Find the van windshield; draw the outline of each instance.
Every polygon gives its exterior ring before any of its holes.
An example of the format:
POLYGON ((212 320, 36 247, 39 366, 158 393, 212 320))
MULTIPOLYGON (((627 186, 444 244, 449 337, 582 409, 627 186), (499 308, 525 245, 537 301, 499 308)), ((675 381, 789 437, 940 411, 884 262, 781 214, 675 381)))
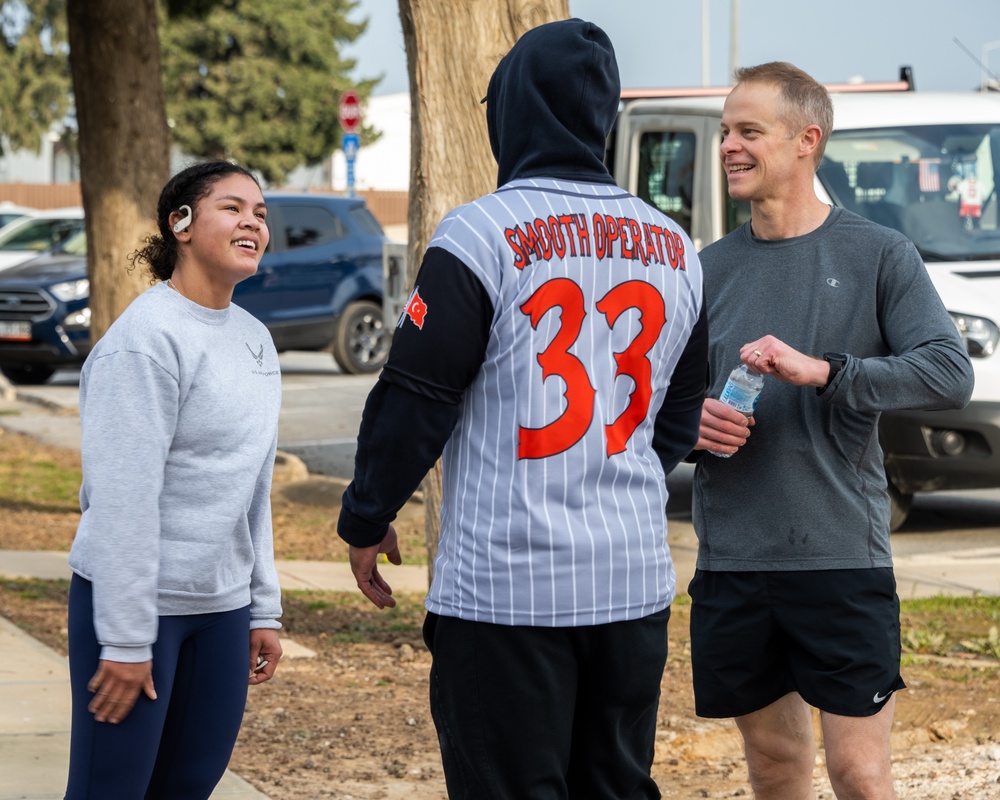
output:
POLYGON ((817 176, 833 202, 878 223, 897 229, 915 244, 926 261, 952 261, 1000 259, 1000 216, 998 209, 997 167, 1000 163, 1000 125, 939 125, 836 131, 831 136, 817 176))

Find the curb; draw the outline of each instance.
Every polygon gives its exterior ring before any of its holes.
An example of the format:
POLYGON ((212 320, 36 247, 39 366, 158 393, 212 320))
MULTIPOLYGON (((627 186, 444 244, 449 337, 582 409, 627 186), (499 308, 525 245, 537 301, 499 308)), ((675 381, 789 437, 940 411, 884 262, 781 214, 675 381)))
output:
POLYGON ((79 414, 78 408, 64 406, 52 401, 34 394, 24 392, 14 387, 13 396, 9 396, 5 389, 3 399, 18 401, 39 406, 47 410, 61 415, 66 414, 79 414))

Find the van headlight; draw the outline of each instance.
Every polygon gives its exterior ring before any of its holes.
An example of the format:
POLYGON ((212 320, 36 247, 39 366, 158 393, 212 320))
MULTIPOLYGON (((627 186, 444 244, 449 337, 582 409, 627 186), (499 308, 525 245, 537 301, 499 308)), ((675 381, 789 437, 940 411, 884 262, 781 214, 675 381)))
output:
POLYGON ((69 302, 75 300, 83 299, 89 297, 89 280, 86 278, 52 285, 49 290, 56 298, 63 302, 69 302))
POLYGON ((995 352, 1000 336, 1000 330, 994 322, 986 318, 950 312, 952 319, 956 326, 969 355, 974 358, 987 358, 995 352))

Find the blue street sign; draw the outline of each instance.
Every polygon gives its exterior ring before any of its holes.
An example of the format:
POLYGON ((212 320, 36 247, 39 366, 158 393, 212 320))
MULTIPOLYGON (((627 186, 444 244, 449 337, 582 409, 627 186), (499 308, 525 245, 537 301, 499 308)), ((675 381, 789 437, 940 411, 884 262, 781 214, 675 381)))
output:
POLYGON ((346 187, 349 195, 354 196, 355 177, 354 164, 359 147, 359 137, 357 133, 342 133, 341 147, 344 153, 346 162, 346 187))
POLYGON ((341 148, 345 154, 345 158, 349 161, 353 161, 357 154, 359 146, 359 135, 356 133, 343 133, 342 136, 341 148))

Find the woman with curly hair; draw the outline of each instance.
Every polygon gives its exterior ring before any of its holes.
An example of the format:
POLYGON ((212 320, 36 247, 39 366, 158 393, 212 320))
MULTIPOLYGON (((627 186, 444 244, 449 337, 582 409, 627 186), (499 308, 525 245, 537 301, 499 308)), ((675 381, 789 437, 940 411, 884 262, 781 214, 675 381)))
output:
POLYGON ((80 524, 70 553, 69 650, 73 704, 68 800, 83 798, 208 798, 226 770, 240 726, 249 685, 271 679, 279 658, 280 595, 274 563, 269 495, 276 445, 281 386, 277 354, 265 325, 231 302, 234 285, 255 273, 269 239, 264 198, 254 176, 227 161, 192 165, 173 177, 161 191, 157 212, 158 232, 132 258, 160 281, 134 300, 93 349, 80 374, 83 473, 80 524))

